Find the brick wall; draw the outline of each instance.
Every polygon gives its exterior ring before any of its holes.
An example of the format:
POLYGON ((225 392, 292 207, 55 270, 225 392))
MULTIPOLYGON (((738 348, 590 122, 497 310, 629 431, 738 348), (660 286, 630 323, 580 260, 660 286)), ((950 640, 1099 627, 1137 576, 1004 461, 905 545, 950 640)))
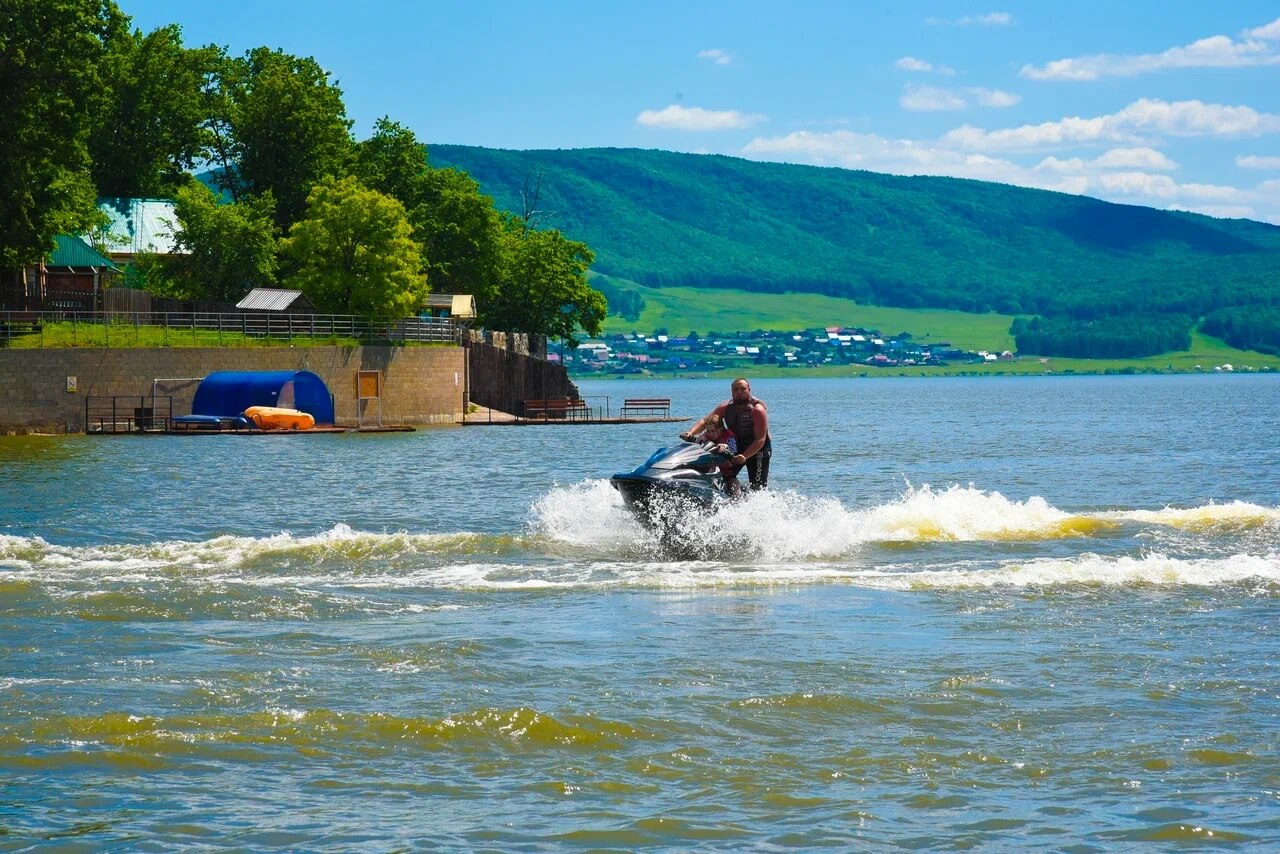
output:
MULTIPOLYGON (((0 350, 0 432, 83 432, 86 396, 151 395, 153 379, 201 377, 218 370, 310 370, 324 379, 335 399, 335 414, 338 425, 357 424, 355 380, 358 370, 382 370, 382 422, 391 425, 417 425, 460 421, 464 407, 466 351, 459 347, 321 347, 217 348, 85 348, 0 350), (67 377, 76 377, 77 391, 67 392, 67 377)), ((173 383, 174 414, 188 414, 196 383, 173 383)), ((377 422, 377 404, 365 403, 366 423, 377 422)))

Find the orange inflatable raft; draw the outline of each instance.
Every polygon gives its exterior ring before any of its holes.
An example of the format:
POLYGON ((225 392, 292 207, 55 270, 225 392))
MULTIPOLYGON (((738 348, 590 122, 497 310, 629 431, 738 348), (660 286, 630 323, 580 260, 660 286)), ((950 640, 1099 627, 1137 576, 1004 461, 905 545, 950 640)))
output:
POLYGON ((312 415, 298 410, 286 408, 261 406, 253 406, 246 409, 243 414, 248 419, 258 428, 264 430, 309 430, 315 426, 315 420, 312 415))

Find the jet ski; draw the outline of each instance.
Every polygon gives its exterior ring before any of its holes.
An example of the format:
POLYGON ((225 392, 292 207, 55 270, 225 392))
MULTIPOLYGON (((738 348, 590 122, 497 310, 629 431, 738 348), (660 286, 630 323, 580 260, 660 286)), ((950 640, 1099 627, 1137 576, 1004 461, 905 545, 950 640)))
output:
POLYGON ((646 462, 630 472, 614 474, 610 484, 621 494, 625 504, 645 524, 655 526, 671 513, 679 514, 688 510, 703 511, 714 510, 731 498, 719 469, 731 456, 717 450, 723 446, 684 441, 677 445, 657 449, 646 462))

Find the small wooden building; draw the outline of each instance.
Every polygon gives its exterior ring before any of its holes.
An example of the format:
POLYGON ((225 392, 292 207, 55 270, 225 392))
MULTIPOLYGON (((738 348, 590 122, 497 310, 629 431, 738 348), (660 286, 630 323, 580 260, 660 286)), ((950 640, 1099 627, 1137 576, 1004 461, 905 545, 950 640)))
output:
POLYGON ((14 311, 69 311, 89 312, 101 309, 103 291, 121 271, 109 259, 79 238, 68 235, 58 235, 55 239, 55 248, 41 263, 29 266, 0 284, 0 309, 14 311))
POLYGON ((452 317, 461 320, 473 320, 476 315, 476 302, 474 296, 469 294, 433 294, 428 295, 422 311, 423 316, 436 317, 452 317))

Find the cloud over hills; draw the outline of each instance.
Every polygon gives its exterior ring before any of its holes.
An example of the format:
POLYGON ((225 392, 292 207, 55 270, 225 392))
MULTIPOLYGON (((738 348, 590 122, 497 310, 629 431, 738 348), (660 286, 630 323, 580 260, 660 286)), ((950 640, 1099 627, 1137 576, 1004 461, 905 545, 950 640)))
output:
POLYGON ((672 104, 660 110, 644 110, 636 118, 636 122, 644 126, 689 131, 711 131, 749 128, 767 120, 765 116, 757 114, 748 114, 736 110, 718 111, 672 104))
POLYGON ((1280 53, 1275 42, 1280 41, 1280 18, 1269 24, 1246 31, 1239 40, 1223 35, 1216 35, 1200 39, 1184 46, 1173 47, 1156 54, 1103 54, 1055 60, 1040 66, 1024 65, 1019 72, 1023 78, 1038 80, 1094 81, 1107 77, 1129 77, 1173 69, 1263 66, 1280 64, 1280 53))

